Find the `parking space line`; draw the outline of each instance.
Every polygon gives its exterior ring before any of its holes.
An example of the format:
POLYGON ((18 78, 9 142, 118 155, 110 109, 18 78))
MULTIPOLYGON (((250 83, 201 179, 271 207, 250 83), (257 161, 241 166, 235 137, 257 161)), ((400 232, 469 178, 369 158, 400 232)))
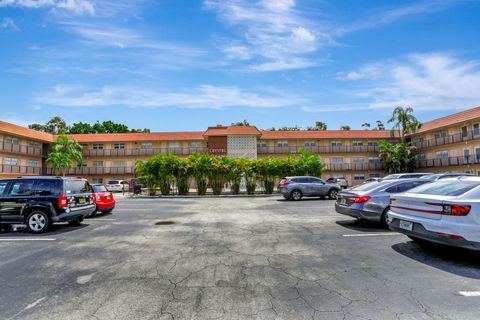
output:
POLYGON ((459 294, 466 297, 480 297, 480 291, 459 291, 459 294))
POLYGON ((378 236, 398 236, 402 235, 403 237, 403 234, 397 233, 365 233, 363 234, 346 234, 341 236, 346 237, 361 237, 378 236))
POLYGON ((0 241, 56 241, 56 239, 54 238, 22 238, 18 237, 20 238, 0 238, 0 241))

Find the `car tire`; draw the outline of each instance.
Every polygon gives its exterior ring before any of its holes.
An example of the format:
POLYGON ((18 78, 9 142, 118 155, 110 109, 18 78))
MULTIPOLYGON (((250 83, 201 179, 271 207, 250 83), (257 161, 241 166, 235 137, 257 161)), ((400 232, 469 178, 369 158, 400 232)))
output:
POLYGON ((299 190, 293 190, 290 195, 290 198, 295 201, 298 201, 302 199, 303 195, 301 191, 299 190))
POLYGON ((39 210, 36 210, 29 213, 25 221, 26 226, 29 232, 36 234, 42 233, 47 231, 50 228, 51 224, 51 220, 49 216, 43 211, 39 210))
POLYGON ((82 224, 83 220, 83 218, 78 219, 72 220, 68 222, 70 224, 68 225, 75 226, 80 226, 82 224))
POLYGON ((387 207, 383 212, 381 216, 380 221, 382 225, 388 228, 387 218, 387 214, 389 210, 389 207, 387 207))
POLYGON ((329 199, 333 199, 332 200, 336 199, 337 193, 338 195, 338 190, 336 189, 331 189, 330 191, 329 189, 328 195, 329 199))

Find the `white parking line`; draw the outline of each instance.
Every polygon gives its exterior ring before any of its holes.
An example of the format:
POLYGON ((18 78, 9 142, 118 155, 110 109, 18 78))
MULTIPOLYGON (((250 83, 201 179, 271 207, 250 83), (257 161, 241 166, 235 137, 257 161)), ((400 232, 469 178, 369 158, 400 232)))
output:
POLYGON ((0 238, 0 241, 56 241, 56 239, 54 238, 22 238, 18 237, 20 238, 0 238))
POLYGON ((404 234, 396 233, 366 233, 362 234, 346 234, 342 236, 345 237, 361 237, 378 236, 397 236, 402 235, 404 234))
POLYGON ((480 297, 480 291, 459 291, 459 294, 466 297, 480 297))

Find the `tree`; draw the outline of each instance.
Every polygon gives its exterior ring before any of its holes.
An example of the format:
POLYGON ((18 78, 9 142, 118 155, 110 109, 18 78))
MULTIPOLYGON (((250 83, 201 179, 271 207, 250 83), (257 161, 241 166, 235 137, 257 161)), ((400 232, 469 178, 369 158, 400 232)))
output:
POLYGON ((413 114, 413 108, 409 107, 405 108, 399 106, 395 108, 390 119, 389 118, 388 123, 393 123, 392 136, 396 133, 393 130, 395 129, 399 131, 402 142, 406 141, 405 140, 405 135, 415 133, 417 129, 421 128, 421 124, 413 114))
POLYGON ((81 163, 83 159, 82 151, 82 147, 76 140, 70 139, 64 135, 60 135, 51 145, 52 150, 48 156, 46 163, 51 164, 55 172, 61 172, 64 177, 67 171, 73 166, 73 162, 81 163))
POLYGON ((285 126, 277 129, 279 131, 300 131, 301 129, 302 128, 297 125, 296 125, 292 127, 285 126))
POLYGON ((250 123, 246 120, 242 120, 244 121, 236 122, 231 123, 232 126, 250 126, 250 123))
POLYGON ((320 131, 323 130, 327 130, 327 124, 324 122, 320 121, 316 121, 315 126, 316 127, 307 127, 307 130, 316 130, 320 131))
POLYGON ((379 157, 384 165, 387 172, 390 173, 397 173, 412 172, 416 168, 417 162, 417 150, 415 146, 411 146, 410 142, 404 142, 393 144, 384 140, 379 141, 380 151, 379 157))
POLYGON ((383 121, 377 120, 376 123, 376 128, 374 129, 379 130, 385 130, 385 127, 383 123, 381 122, 383 121))
POLYGON ((63 134, 68 133, 69 128, 66 123, 61 117, 57 116, 56 116, 52 118, 44 125, 35 123, 28 126, 31 130, 32 129, 52 134, 63 134))
POLYGON ((340 128, 340 130, 350 130, 350 126, 348 125, 342 125, 340 128))
POLYGON ((363 127, 366 131, 367 130, 370 128, 370 123, 363 123, 362 125, 362 129, 363 127))

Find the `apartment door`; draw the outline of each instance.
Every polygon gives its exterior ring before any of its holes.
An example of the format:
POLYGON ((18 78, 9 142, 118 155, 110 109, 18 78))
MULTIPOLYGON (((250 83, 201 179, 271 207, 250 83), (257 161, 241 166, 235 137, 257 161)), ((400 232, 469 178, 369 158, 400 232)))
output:
POLYGON ((463 162, 465 164, 469 164, 470 162, 470 149, 464 149, 463 152, 463 157, 464 155, 463 162))
POLYGON ((475 163, 479 163, 480 161, 480 148, 475 148, 475 163))

